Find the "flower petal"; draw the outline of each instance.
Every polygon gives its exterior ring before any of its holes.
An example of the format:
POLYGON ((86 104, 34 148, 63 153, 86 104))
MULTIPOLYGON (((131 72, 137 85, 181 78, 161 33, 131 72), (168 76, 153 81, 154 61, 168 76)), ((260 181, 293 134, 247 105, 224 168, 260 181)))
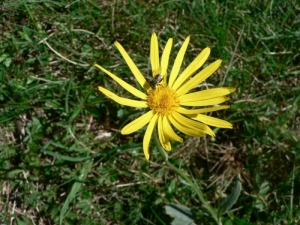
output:
POLYGON ((184 95, 185 94, 192 89, 202 82, 215 72, 219 67, 222 61, 223 60, 216 60, 216 61, 212 63, 206 67, 197 74, 195 76, 180 87, 178 88, 177 92, 178 96, 184 95))
POLYGON ((150 156, 149 151, 150 138, 151 139, 154 128, 157 123, 158 115, 156 114, 154 114, 146 130, 143 141, 143 148, 146 159, 149 160, 150 156))
POLYGON ((171 87, 175 90, 177 90, 187 79, 193 75, 195 71, 199 69, 204 63, 207 59, 210 53, 210 48, 207 47, 193 60, 190 64, 180 75, 176 81, 175 81, 173 86, 171 87))
POLYGON ((227 97, 221 96, 223 97, 219 97, 211 99, 204 100, 191 102, 187 101, 187 102, 183 100, 181 102, 180 100, 180 105, 187 106, 204 106, 215 105, 220 104, 230 99, 227 97))
POLYGON ((201 114, 199 114, 195 116, 190 116, 190 118, 194 119, 209 125, 212 126, 222 128, 228 128, 232 129, 233 128, 232 124, 224 120, 223 120, 213 117, 201 114))
POLYGON ((235 91, 235 88, 229 88, 224 87, 220 88, 214 88, 200 91, 187 94, 183 95, 182 94, 179 98, 180 101, 188 102, 199 101, 204 100, 211 99, 227 95, 235 91))
POLYGON ((169 81, 168 87, 172 87, 177 77, 180 70, 181 65, 187 48, 190 38, 190 36, 188 36, 185 40, 178 53, 174 62, 174 64, 171 71, 169 81))
POLYGON ((134 100, 126 98, 120 97, 108 90, 100 86, 98 87, 99 91, 100 91, 108 97, 120 104, 133 107, 142 108, 147 108, 148 106, 146 101, 142 101, 134 100))
POLYGON ((158 134, 160 142, 162 146, 165 150, 170 151, 171 149, 171 144, 167 135, 166 134, 164 129, 162 120, 163 120, 162 116, 159 116, 158 121, 158 134))
POLYGON ((145 78, 139 70, 133 61, 128 54, 121 45, 120 43, 116 42, 114 44, 118 49, 126 62, 130 69, 133 74, 138 82, 143 88, 146 83, 146 79, 145 78))
POLYGON ((182 132, 191 136, 205 136, 203 135, 208 134, 211 136, 215 136, 214 132, 205 124, 200 123, 185 117, 180 114, 176 112, 175 112, 172 114, 173 115, 168 117, 173 125, 182 132))
POLYGON ((180 131, 185 134, 191 136, 199 137, 207 135, 206 134, 206 133, 198 129, 191 129, 191 128, 186 126, 173 118, 173 116, 170 116, 169 118, 171 123, 180 131))
POLYGON ((161 61, 161 73, 164 78, 164 82, 166 85, 167 72, 169 60, 169 58, 172 46, 173 39, 171 38, 170 38, 167 43, 163 51, 161 61))
POLYGON ((111 77, 113 79, 119 84, 126 90, 137 97, 142 99, 145 100, 147 99, 147 95, 144 93, 135 88, 129 84, 113 74, 105 69, 99 65, 98 64, 94 64, 94 66, 95 66, 111 77))
POLYGON ((164 116, 162 122, 164 129, 164 130, 166 134, 169 138, 170 139, 180 142, 183 142, 182 138, 176 134, 170 124, 170 122, 167 116, 164 116))
POLYGON ((154 74, 154 71, 158 71, 156 70, 160 67, 159 64, 159 50, 158 41, 157 37, 155 33, 153 33, 151 37, 150 50, 150 60, 152 68, 152 72, 153 76, 157 74, 154 74))
POLYGON ((210 108, 194 109, 187 109, 182 107, 178 107, 178 109, 176 111, 182 114, 196 114, 210 112, 216 111, 224 109, 227 109, 231 107, 228 105, 220 105, 222 106, 208 107, 210 108))
POLYGON ((125 135, 128 134, 132 133, 140 129, 148 123, 150 123, 149 122, 153 116, 153 112, 151 111, 150 111, 145 114, 139 117, 128 124, 121 130, 121 134, 125 135))

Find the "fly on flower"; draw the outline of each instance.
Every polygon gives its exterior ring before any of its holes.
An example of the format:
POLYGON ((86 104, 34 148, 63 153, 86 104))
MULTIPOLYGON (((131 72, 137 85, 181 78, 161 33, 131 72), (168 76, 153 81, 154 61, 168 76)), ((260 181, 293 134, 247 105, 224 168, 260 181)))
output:
POLYGON ((146 91, 143 92, 127 83, 112 73, 97 64, 94 65, 113 79, 129 92, 141 100, 135 100, 121 97, 110 91, 100 86, 99 90, 108 97, 120 104, 138 108, 144 108, 149 111, 126 125, 120 132, 125 135, 132 133, 138 130, 148 124, 143 141, 143 148, 146 159, 150 159, 149 146, 151 137, 154 129, 157 127, 159 140, 163 148, 169 152, 171 149, 171 140, 181 142, 183 141, 181 137, 177 135, 173 128, 174 127, 183 133, 190 136, 199 137, 206 135, 216 136, 209 126, 224 128, 232 128, 232 124, 226 121, 214 117, 208 116, 205 113, 216 111, 229 108, 229 105, 219 105, 228 100, 226 96, 235 91, 235 88, 229 87, 214 88, 200 91, 189 92, 215 72, 221 64, 221 60, 217 60, 198 72, 198 69, 205 63, 210 53, 210 49, 206 48, 192 61, 190 65, 179 74, 180 69, 190 38, 186 38, 179 51, 169 75, 168 70, 169 58, 173 40, 169 39, 162 53, 161 60, 159 56, 159 49, 157 36, 154 32, 151 37, 150 50, 150 60, 153 73, 153 81, 148 82, 134 63, 128 54, 121 45, 117 41, 115 44, 138 82, 146 91))
POLYGON ((153 79, 149 80, 147 80, 149 84, 152 89, 156 89, 156 86, 161 82, 163 78, 161 74, 157 74, 153 79))

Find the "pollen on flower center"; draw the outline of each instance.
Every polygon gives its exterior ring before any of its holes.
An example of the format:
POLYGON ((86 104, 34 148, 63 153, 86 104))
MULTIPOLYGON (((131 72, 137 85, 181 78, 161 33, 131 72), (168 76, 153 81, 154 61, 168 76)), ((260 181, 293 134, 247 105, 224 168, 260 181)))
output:
POLYGON ((179 100, 177 95, 175 91, 169 87, 161 85, 160 85, 155 88, 156 89, 152 89, 148 92, 147 103, 149 107, 149 108, 153 110, 153 112, 163 116, 164 115, 169 115, 171 114, 178 108, 179 104, 179 100))

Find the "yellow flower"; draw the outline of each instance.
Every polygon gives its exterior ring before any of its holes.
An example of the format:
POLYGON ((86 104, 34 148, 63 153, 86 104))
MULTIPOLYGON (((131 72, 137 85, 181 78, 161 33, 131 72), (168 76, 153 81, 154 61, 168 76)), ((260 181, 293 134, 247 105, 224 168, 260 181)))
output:
POLYGON ((121 131, 122 134, 129 134, 138 130, 148 124, 143 141, 143 148, 146 159, 148 160, 150 156, 149 151, 149 145, 152 134, 155 127, 157 125, 159 139, 162 146, 165 150, 170 151, 171 147, 170 140, 182 142, 182 138, 177 135, 172 128, 171 124, 180 131, 190 136, 194 136, 198 137, 206 135, 215 136, 215 135, 208 125, 221 128, 232 128, 232 124, 224 120, 205 115, 204 113, 225 109, 231 107, 228 105, 218 105, 228 100, 227 95, 235 91, 235 88, 226 87, 216 88, 187 93, 206 79, 219 68, 222 60, 217 60, 195 74, 196 71, 204 64, 210 53, 210 48, 205 48, 181 74, 179 74, 180 69, 190 38, 186 38, 178 53, 168 79, 167 69, 173 40, 169 39, 162 53, 161 61, 159 61, 159 49, 157 36, 154 32, 151 37, 150 52, 150 58, 153 78, 159 83, 155 86, 155 82, 148 82, 139 70, 122 46, 116 41, 115 45, 122 55, 139 84, 145 89, 145 93, 137 89, 97 64, 94 65, 108 75, 129 92, 142 100, 136 100, 120 97, 99 85, 99 90, 108 97, 120 104, 133 107, 150 109, 149 111, 125 126, 121 131), (191 107, 212 106, 198 109, 191 108, 191 107))

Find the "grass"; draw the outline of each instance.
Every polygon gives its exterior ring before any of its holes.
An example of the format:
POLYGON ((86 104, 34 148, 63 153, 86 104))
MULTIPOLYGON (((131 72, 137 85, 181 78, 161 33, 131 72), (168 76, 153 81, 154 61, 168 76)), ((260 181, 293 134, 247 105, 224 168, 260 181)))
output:
POLYGON ((171 161, 191 176, 201 188, 208 202, 216 208, 220 206, 221 198, 231 193, 236 175, 241 174, 243 190, 237 202, 229 212, 223 216, 223 224, 299 224, 299 196, 300 183, 299 172, 300 92, 299 81, 300 5, 295 1, 186 1, 66 1, 4 1, 1 6, 0 31, 0 172, 1 179, 0 209, 0 222, 6 224, 170 224, 172 220, 165 212, 164 205, 172 203, 184 205, 194 210, 196 224, 214 224, 213 220, 197 199, 196 195, 184 181, 168 168, 156 149, 152 147, 150 162, 145 161, 142 149, 143 129, 131 135, 123 136, 119 132, 122 127, 144 112, 133 108, 120 106, 97 91, 97 86, 102 85, 124 97, 129 95, 107 76, 92 66, 95 61, 130 83, 135 84, 129 69, 112 43, 117 39, 129 53, 144 75, 150 74, 149 47, 151 32, 157 32, 162 47, 169 37, 174 37, 171 62, 185 37, 191 34, 191 40, 184 62, 185 68, 204 47, 209 46, 212 50, 208 63, 220 58, 224 61, 220 69, 206 81, 208 86, 234 86, 238 90, 230 96, 231 109, 213 115, 234 123, 234 130, 219 129, 215 139, 185 137, 182 144, 173 143, 173 151, 168 155, 171 161))

